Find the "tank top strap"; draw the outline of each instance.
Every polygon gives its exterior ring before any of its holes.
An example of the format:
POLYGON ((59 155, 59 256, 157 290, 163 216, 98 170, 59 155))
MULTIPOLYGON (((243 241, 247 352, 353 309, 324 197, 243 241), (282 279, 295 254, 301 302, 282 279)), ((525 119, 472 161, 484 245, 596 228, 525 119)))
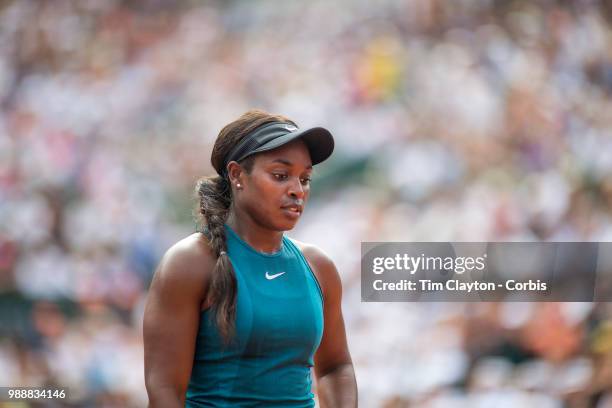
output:
POLYGON ((302 264, 309 278, 313 280, 316 286, 319 295, 322 302, 324 299, 323 292, 319 281, 310 264, 301 250, 294 241, 284 235, 283 238, 286 248, 296 255, 302 264))

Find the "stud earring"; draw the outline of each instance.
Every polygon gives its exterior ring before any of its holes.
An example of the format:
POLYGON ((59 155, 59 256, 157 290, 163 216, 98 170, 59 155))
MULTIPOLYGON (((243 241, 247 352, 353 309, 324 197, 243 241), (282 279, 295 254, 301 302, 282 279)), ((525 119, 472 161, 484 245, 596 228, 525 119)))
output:
POLYGON ((241 188, 241 184, 239 183, 237 183, 236 186, 239 190, 241 188))

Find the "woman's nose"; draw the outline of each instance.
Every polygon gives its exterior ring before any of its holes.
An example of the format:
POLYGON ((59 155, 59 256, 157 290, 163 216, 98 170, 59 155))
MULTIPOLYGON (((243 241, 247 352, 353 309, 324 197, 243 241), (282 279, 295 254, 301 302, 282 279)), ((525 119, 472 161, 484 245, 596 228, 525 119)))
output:
POLYGON ((304 192, 304 188, 299 178, 297 178, 291 183, 290 184, 289 195, 296 198, 303 198, 305 193, 304 192))

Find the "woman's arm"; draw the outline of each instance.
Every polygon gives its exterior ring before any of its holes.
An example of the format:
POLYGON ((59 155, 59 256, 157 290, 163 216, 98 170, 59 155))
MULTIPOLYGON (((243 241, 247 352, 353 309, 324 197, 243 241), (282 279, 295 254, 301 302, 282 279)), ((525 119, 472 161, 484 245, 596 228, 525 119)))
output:
POLYGON ((302 246, 304 255, 313 268, 321 285, 324 297, 324 329, 322 341, 315 355, 315 371, 320 407, 325 408, 348 407, 352 408, 357 407, 357 388, 354 370, 347 343, 344 322, 341 308, 342 290, 341 281, 337 270, 330 258, 315 246, 302 246))
POLYGON ((203 297, 205 292, 207 271, 212 270, 212 257, 207 254, 206 246, 200 237, 193 235, 172 246, 163 257, 153 279, 148 295, 144 315, 143 333, 144 337, 145 382, 151 408, 161 407, 166 408, 185 407, 185 395, 192 369, 195 345, 203 297))

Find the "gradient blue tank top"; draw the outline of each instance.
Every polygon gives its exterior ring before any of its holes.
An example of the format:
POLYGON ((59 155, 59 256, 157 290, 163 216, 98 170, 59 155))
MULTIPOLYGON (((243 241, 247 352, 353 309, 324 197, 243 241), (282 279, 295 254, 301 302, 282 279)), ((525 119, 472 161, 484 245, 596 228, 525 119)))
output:
POLYGON ((313 356, 320 343, 323 330, 323 301, 320 287, 304 256, 292 241, 283 236, 280 250, 272 255, 258 252, 238 236, 230 227, 225 225, 228 252, 235 271, 238 289, 236 309, 236 334, 233 342, 225 347, 209 309, 202 312, 196 344, 192 373, 186 395, 186 407, 314 407, 311 372, 313 356))

